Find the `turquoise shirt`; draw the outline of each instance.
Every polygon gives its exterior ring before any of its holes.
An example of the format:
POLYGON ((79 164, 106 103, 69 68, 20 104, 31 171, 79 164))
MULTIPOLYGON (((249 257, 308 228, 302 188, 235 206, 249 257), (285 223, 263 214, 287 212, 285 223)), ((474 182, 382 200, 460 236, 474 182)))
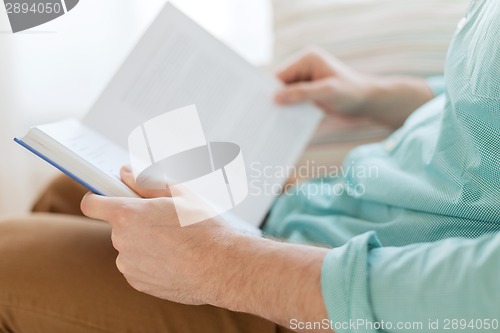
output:
POLYGON ((322 272, 322 291, 331 326, 338 332, 443 332, 448 328, 471 332, 482 326, 484 332, 500 332, 500 0, 478 0, 472 2, 460 24, 450 47, 443 81, 435 78, 428 80, 437 97, 414 112, 401 128, 381 143, 362 146, 352 151, 345 161, 343 174, 335 178, 316 180, 299 186, 294 195, 284 194, 275 202, 264 232, 294 242, 325 245, 331 248, 324 261, 322 272))

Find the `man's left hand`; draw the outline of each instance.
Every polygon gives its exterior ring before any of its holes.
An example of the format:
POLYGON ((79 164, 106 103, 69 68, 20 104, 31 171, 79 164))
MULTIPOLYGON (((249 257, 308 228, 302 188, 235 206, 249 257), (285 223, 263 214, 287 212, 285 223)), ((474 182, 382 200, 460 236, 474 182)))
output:
MULTIPOLYGON (((112 225, 112 242, 119 254, 116 260, 117 267, 124 275, 131 286, 140 291, 165 299, 186 304, 199 304, 212 303, 218 288, 217 277, 225 246, 231 243, 236 233, 220 220, 212 219, 191 226, 181 227, 177 217, 172 199, 167 197, 143 199, 105 197, 89 193, 83 199, 81 205, 82 211, 89 217, 106 221, 112 225)), ((121 170, 122 180, 136 192, 145 197, 162 196, 166 192, 142 189, 134 185, 133 177, 129 169, 125 168, 121 170)))

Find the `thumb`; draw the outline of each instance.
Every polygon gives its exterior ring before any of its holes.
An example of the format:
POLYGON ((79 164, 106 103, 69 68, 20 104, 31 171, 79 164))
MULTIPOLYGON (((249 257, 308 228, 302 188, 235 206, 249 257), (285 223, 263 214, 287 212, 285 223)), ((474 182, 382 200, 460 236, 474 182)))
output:
POLYGON ((129 166, 123 166, 120 171, 121 180, 130 188, 142 197, 145 198, 171 197, 170 191, 166 185, 162 188, 148 188, 136 183, 136 179, 135 179, 131 169, 129 166))
POLYGON ((83 198, 81 202, 81 209, 84 214, 88 217, 95 219, 106 221, 111 221, 116 214, 116 212, 123 210, 124 207, 133 200, 138 200, 136 199, 129 198, 107 197, 98 195, 88 192, 83 198))
POLYGON ((325 93, 328 87, 326 82, 322 80, 317 81, 309 82, 302 82, 291 84, 286 86, 281 90, 276 93, 275 99, 278 104, 293 104, 308 101, 317 102, 325 93))

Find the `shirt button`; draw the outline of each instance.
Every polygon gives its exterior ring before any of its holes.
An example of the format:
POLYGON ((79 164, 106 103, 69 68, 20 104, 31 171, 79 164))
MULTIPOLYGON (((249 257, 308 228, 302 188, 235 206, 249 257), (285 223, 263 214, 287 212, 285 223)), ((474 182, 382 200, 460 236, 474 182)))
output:
POLYGON ((460 30, 464 27, 468 20, 468 18, 466 17, 462 17, 462 18, 459 22, 457 28, 459 30, 460 30))
POLYGON ((394 141, 389 139, 389 140, 386 141, 385 145, 385 149, 388 153, 389 152, 393 150, 395 146, 395 142, 394 141))

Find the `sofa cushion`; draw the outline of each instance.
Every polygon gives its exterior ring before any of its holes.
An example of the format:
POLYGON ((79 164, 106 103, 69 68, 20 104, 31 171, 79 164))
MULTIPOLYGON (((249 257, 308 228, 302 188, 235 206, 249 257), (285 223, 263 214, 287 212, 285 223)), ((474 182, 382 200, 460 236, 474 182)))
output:
POLYGON ((275 59, 279 62, 292 53, 310 44, 320 45, 333 53, 341 59, 356 68, 367 72, 378 73, 403 73, 424 76, 428 76, 442 73, 445 58, 448 46, 458 22, 466 9, 469 0, 421 0, 417 1, 399 0, 272 0, 274 12, 275 52, 275 59))

